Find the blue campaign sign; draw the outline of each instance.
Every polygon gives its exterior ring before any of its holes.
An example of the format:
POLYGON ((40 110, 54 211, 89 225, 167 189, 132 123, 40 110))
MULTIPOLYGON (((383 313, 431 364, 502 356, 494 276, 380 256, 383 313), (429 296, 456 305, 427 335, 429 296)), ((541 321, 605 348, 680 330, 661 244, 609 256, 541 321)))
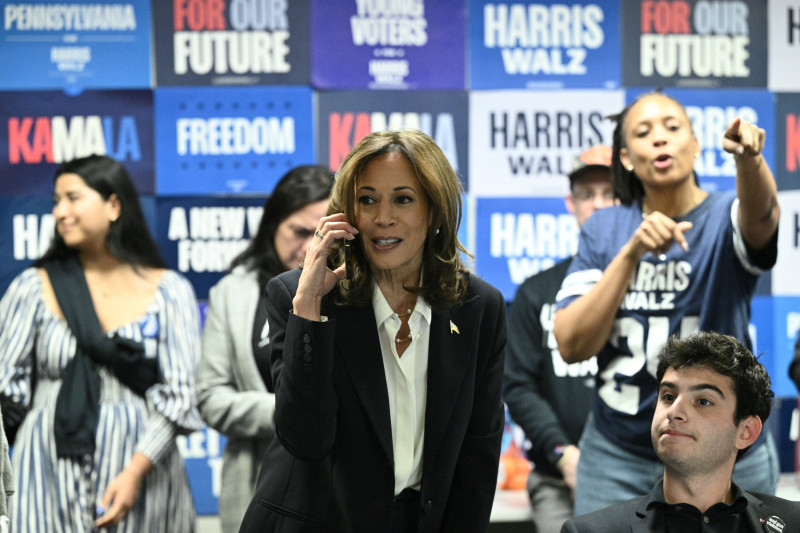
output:
POLYGON ((206 427, 187 436, 177 436, 177 443, 179 451, 184 459, 188 479, 197 515, 216 515, 218 511, 218 500, 220 492, 222 464, 222 452, 227 441, 225 436, 210 428, 206 427))
MULTIPOLYGON (((0 235, 4 236, 0 241, 0 294, 4 293, 12 279, 42 255, 50 245, 55 229, 55 220, 52 214, 52 193, 33 196, 0 196, 0 235)), ((155 235, 155 202, 153 197, 140 196, 141 207, 152 234, 155 235)))
POLYGON ((4 236, 0 241, 0 295, 4 293, 13 278, 21 272, 44 253, 52 240, 54 228, 54 220, 51 212, 53 203, 51 194, 46 195, 8 197, 0 196, 0 233, 4 236))
POLYGON ((386 2, 339 0, 313 0, 311 20, 312 56, 312 81, 315 87, 325 89, 465 89, 465 0, 453 0, 386 2))
POLYGON ((199 87, 195 88, 162 88, 155 91, 157 155, 157 190, 160 195, 184 195, 225 193, 256 194, 269 192, 285 172, 298 165, 315 163, 311 89, 304 87, 199 87))
POLYGON ((615 89, 620 86, 621 72, 620 49, 619 0, 569 1, 517 1, 471 0, 469 15, 469 68, 471 89, 531 88, 540 89, 581 88, 615 89))
MULTIPOLYGON (((779 141, 774 135, 775 129, 775 108, 772 94, 766 90, 750 89, 726 90, 722 99, 718 91, 675 88, 663 92, 679 101, 685 108, 700 146, 700 152, 694 167, 702 187, 708 190, 727 190, 735 188, 736 165, 732 155, 722 149, 722 140, 727 127, 735 118, 740 117, 759 126, 767 132, 765 147, 761 153, 771 169, 775 169, 775 151, 779 141)), ((638 88, 626 91, 626 102, 630 103, 638 96, 650 89, 638 88)))
MULTIPOLYGON (((788 369, 794 355, 794 348, 800 334, 800 296, 773 296, 771 299, 773 307, 773 321, 772 321, 774 344, 773 348, 775 365, 774 370, 769 368, 776 396, 797 396, 798 392, 797 386, 789 379, 788 369)), ((753 316, 755 317, 757 311, 753 308, 753 316)))
POLYGON ((152 92, 148 90, 85 91, 79 95, 71 96, 59 91, 0 92, 0 195, 51 194, 54 171, 62 163, 75 158, 94 154, 107 155, 124 164, 140 194, 152 194, 154 190, 153 173, 153 137, 152 92))
POLYGON ((475 230, 476 255, 475 268, 477 274, 499 289, 509 303, 513 300, 518 286, 527 278, 553 265, 560 260, 573 255, 577 250, 579 228, 575 217, 567 212, 563 198, 532 198, 480 198, 476 199, 475 230))
POLYGON ((150 88, 150 30, 151 13, 149 0, 106 0, 89 3, 81 0, 40 1, 36 3, 25 3, 3 0, 0 16, 0 45, 3 49, 0 59, 0 70, 6 74, 0 78, 0 89, 56 89, 63 88, 75 93, 87 88, 150 88), (118 68, 122 57, 126 68, 118 68))
POLYGON ((193 284, 198 299, 207 300, 209 290, 227 271, 231 262, 246 246, 257 231, 266 196, 246 197, 161 197, 157 199, 156 240, 168 265, 182 274, 193 284))

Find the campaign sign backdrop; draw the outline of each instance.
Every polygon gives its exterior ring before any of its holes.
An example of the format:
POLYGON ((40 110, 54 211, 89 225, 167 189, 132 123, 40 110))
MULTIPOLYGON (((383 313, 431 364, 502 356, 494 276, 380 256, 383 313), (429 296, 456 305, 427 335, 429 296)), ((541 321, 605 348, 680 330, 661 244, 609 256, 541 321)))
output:
POLYGON ((73 97, 57 91, 0 92, 0 195, 52 194, 54 172, 60 164, 75 158, 96 154, 107 155, 122 163, 130 174, 140 195, 154 192, 153 167, 153 141, 152 92, 148 90, 114 91, 86 91, 73 97))
POLYGON ((789 296, 800 296, 800 276, 798 275, 800 263, 800 190, 783 190, 778 192, 778 200, 781 209, 778 236, 778 261, 771 271, 772 277, 772 293, 776 295, 789 296))
POLYGON ((779 190, 790 189, 800 189, 800 93, 777 93, 775 137, 776 155, 777 164, 773 169, 779 190))
MULTIPOLYGON (((766 131, 765 145, 761 153, 771 169, 774 169, 774 151, 779 141, 774 134, 775 128, 775 110, 773 94, 765 90, 726 90, 723 98, 718 91, 683 89, 671 89, 664 93, 675 99, 683 105, 692 123, 693 130, 700 146, 700 156, 696 159, 694 168, 703 188, 710 190, 729 190, 735 188, 736 165, 733 156, 723 149, 722 144, 724 134, 729 124, 738 117, 757 125, 766 131)), ((627 92, 627 101, 631 102, 648 89, 632 89, 627 92)))
POLYGON ((79 92, 84 88, 150 88, 150 0, 109 0, 88 2, 81 0, 40 1, 29 3, 1 0, 0 45, 3 49, 0 59, 0 89, 48 89, 65 88, 73 92, 79 92), (126 68, 118 68, 122 57, 126 68))
POLYGON ((769 12, 768 21, 769 50, 768 69, 769 77, 768 84, 770 89, 774 91, 797 91, 800 86, 800 71, 797 67, 800 62, 800 4, 795 0, 769 0, 767 7, 769 12))
POLYGON ((221 485, 222 453, 227 441, 226 437, 209 427, 205 427, 201 430, 194 432, 187 436, 177 436, 176 442, 185 464, 187 475, 195 506, 198 515, 216 515, 218 511, 218 501, 221 485))
POLYGON ((337 169, 345 157, 359 141, 371 132, 409 128, 417 129, 431 136, 442 150, 467 189, 469 182, 467 159, 468 136, 467 93, 463 91, 420 91, 416 92, 398 91, 345 91, 341 92, 322 92, 318 94, 318 156, 321 164, 326 164, 333 170, 337 169))
POLYGON ((270 191, 285 172, 298 165, 314 163, 314 136, 312 124, 312 93, 308 87, 249 87, 207 88, 163 88, 155 90, 157 154, 157 190, 160 195, 181 195, 227 193, 265 193, 270 191))
POLYGON ((470 93, 470 192, 478 196, 563 196, 568 190, 567 174, 571 171, 575 158, 584 150, 596 144, 611 144, 614 123, 604 117, 622 109, 625 100, 622 91, 585 90, 539 91, 474 91, 470 93))
POLYGON ((257 231, 266 197, 162 197, 157 199, 157 228, 156 239, 168 265, 182 274, 193 284, 198 300, 208 299, 208 291, 227 271, 233 258, 243 251, 257 231))
POLYGON ((477 274, 500 290, 509 303, 514 299, 518 285, 531 276, 552 266, 561 259, 571 256, 577 251, 579 228, 575 217, 566 210, 563 198, 516 198, 477 198, 475 209, 475 269, 477 274))
POLYGON ((51 242, 54 230, 54 219, 51 213, 53 204, 52 195, 5 197, 0 197, 0 233, 3 237, 0 241, 0 295, 4 294, 12 279, 42 255, 51 242))
POLYGON ((160 0, 153 2, 157 85, 246 85, 309 84, 309 0, 160 0))
POLYGON ((312 82, 315 87, 323 89, 465 89, 465 49, 466 13, 465 0, 413 0, 393 2, 365 0, 312 0, 312 82))
POLYGON ((625 30, 622 35, 623 85, 631 86, 738 87, 752 87, 765 88, 767 79, 767 11, 764 0, 627 0, 621 2, 622 26, 625 30))
POLYGON ((794 355, 794 347, 800 333, 800 296, 779 296, 772 299, 774 309, 773 330, 772 334, 775 341, 774 350, 774 357, 776 361, 776 370, 771 375, 776 396, 793 396, 797 399, 798 389, 787 373, 794 355))
POLYGON ((510 1, 472 0, 470 4, 469 23, 469 68, 471 89, 525 88, 531 89, 590 88, 616 89, 620 83, 619 0, 514 2, 510 1))
MULTIPOLYGON (((44 195, 5 197, 0 195, 0 235, 4 235, 0 242, 0 296, 4 293, 13 278, 44 254, 51 242, 55 229, 55 220, 52 214, 53 202, 51 193, 44 195)), ((155 204, 152 196, 139 196, 142 210, 151 232, 154 236, 155 204)))

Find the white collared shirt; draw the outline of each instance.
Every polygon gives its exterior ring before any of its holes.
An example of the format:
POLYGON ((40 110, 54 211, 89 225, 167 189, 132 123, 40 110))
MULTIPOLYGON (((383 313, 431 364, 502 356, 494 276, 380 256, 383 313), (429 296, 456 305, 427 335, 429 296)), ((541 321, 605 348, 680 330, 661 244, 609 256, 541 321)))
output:
POLYGON ((422 298, 418 297, 415 307, 408 321, 412 340, 400 358, 397 353, 395 337, 401 325, 401 320, 390 307, 376 283, 373 289, 372 302, 378 329, 389 399, 393 446, 395 485, 395 496, 406 488, 419 489, 421 484, 427 387, 428 353, 430 334, 431 310, 422 298))

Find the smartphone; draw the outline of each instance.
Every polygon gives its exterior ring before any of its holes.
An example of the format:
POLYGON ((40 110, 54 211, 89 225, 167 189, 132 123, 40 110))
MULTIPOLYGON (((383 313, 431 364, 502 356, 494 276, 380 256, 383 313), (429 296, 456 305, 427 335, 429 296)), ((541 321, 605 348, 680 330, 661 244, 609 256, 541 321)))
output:
POLYGON ((344 243, 345 260, 346 270, 346 279, 352 279, 353 275, 352 256, 352 249, 351 242, 346 240, 344 243))

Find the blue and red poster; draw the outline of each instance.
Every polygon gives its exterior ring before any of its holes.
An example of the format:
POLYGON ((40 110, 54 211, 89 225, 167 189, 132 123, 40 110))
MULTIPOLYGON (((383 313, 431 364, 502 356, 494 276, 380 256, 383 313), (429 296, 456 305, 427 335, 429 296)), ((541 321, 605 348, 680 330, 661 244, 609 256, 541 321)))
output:
POLYGON ((397 2, 378 2, 367 0, 312 0, 312 82, 315 87, 325 89, 465 89, 465 53, 466 9, 464 0, 412 0, 397 2))
POLYGON ((445 154, 467 190, 469 181, 468 170, 468 104, 467 93, 463 91, 442 92, 372 91, 352 91, 348 92, 323 92, 318 95, 318 155, 320 162, 336 170, 349 151, 370 132, 409 128, 418 129, 432 137, 445 154))
POLYGON ((39 1, 33 4, 1 0, 0 46, 3 51, 0 55, 0 90, 38 89, 64 89, 76 94, 86 88, 150 88, 151 28, 150 0, 105 0, 88 3, 80 0, 39 1), (125 68, 119 68, 123 57, 125 68))
POLYGON ((309 0, 270 1, 212 0, 160 0, 153 3, 156 59, 156 78, 158 86, 191 85, 248 85, 309 84, 309 0))
MULTIPOLYGON (((800 189, 800 93, 778 93, 777 98, 774 146, 776 146, 776 168, 772 166, 779 189, 783 190, 790 189, 800 189)), ((797 21, 800 23, 800 16, 797 21)))
POLYGON ((315 163, 311 89, 304 87, 239 87, 207 88, 162 88, 155 91, 157 153, 157 190, 160 195, 185 195, 227 193, 256 194, 269 192, 285 172, 298 165, 315 163))
POLYGON ((469 72, 471 89, 499 89, 506 88, 545 89, 578 88, 617 89, 620 84, 619 0, 547 1, 514 1, 472 0, 470 4, 469 23, 469 72))
POLYGON ((60 164, 72 159, 93 154, 107 155, 121 162, 130 174, 139 194, 152 194, 154 190, 153 169, 153 127, 152 92, 148 90, 130 90, 126 91, 86 91, 76 96, 70 96, 58 91, 0 92, 0 195, 51 194, 54 172, 60 164))

